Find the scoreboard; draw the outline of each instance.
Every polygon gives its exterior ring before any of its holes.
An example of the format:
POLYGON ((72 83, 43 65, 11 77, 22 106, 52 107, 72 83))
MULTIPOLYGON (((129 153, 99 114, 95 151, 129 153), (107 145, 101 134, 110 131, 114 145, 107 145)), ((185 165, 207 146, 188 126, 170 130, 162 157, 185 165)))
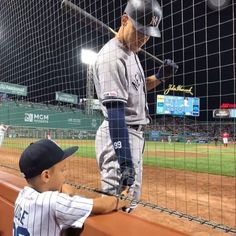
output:
POLYGON ((156 112, 156 114, 160 115, 161 114, 171 115, 182 116, 199 116, 200 114, 200 99, 196 97, 189 97, 177 96, 161 95, 157 95, 156 112))

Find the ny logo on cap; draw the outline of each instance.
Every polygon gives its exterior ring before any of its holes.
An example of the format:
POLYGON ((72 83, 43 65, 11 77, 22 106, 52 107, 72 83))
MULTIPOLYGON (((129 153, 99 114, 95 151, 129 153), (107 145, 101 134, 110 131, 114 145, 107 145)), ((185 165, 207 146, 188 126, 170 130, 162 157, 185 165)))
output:
POLYGON ((158 22, 158 17, 156 16, 152 16, 152 18, 150 24, 151 25, 155 27, 157 26, 158 22))

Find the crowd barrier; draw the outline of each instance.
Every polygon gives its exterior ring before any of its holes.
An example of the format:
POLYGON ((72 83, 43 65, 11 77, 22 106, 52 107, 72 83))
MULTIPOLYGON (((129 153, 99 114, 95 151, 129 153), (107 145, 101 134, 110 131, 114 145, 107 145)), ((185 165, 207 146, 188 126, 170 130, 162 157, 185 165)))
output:
MULTIPOLYGON (((92 216, 87 219, 82 230, 80 229, 68 229, 68 236, 89 236, 93 235, 100 236, 133 236, 133 235, 137 236, 141 235, 158 236, 158 235, 163 236, 183 236, 187 234, 185 234, 161 225, 152 223, 139 217, 129 214, 121 212, 114 212, 109 214, 92 216)), ((0 236, 12 236, 12 224, 13 220, 14 203, 18 193, 22 187, 27 183, 23 178, 4 172, 0 171, 0 236)))

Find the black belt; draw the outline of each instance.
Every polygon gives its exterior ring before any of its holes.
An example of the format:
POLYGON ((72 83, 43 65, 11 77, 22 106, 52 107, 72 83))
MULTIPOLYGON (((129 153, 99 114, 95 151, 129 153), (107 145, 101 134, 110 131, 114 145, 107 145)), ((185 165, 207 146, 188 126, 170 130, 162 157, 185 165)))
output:
MULTIPOLYGON (((145 127, 145 125, 128 125, 127 123, 127 128, 129 128, 133 129, 137 131, 143 131, 145 127)), ((108 118, 105 117, 104 120, 108 121, 108 118)))
POLYGON ((144 125, 127 125, 127 127, 133 129, 137 131, 143 131, 145 127, 144 125))

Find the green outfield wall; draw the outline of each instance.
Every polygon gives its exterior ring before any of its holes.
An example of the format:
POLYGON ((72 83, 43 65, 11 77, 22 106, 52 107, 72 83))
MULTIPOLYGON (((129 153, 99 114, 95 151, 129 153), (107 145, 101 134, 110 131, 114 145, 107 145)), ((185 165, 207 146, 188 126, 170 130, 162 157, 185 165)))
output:
POLYGON ((23 103, 9 102, 2 102, 0 105, 0 122, 8 125, 24 127, 40 128, 59 129, 57 128, 66 129, 82 130, 89 131, 93 131, 97 130, 101 122, 102 118, 100 113, 94 111, 93 114, 86 114, 83 110, 71 108, 54 106, 47 106, 43 104, 36 104, 21 102, 23 103))

